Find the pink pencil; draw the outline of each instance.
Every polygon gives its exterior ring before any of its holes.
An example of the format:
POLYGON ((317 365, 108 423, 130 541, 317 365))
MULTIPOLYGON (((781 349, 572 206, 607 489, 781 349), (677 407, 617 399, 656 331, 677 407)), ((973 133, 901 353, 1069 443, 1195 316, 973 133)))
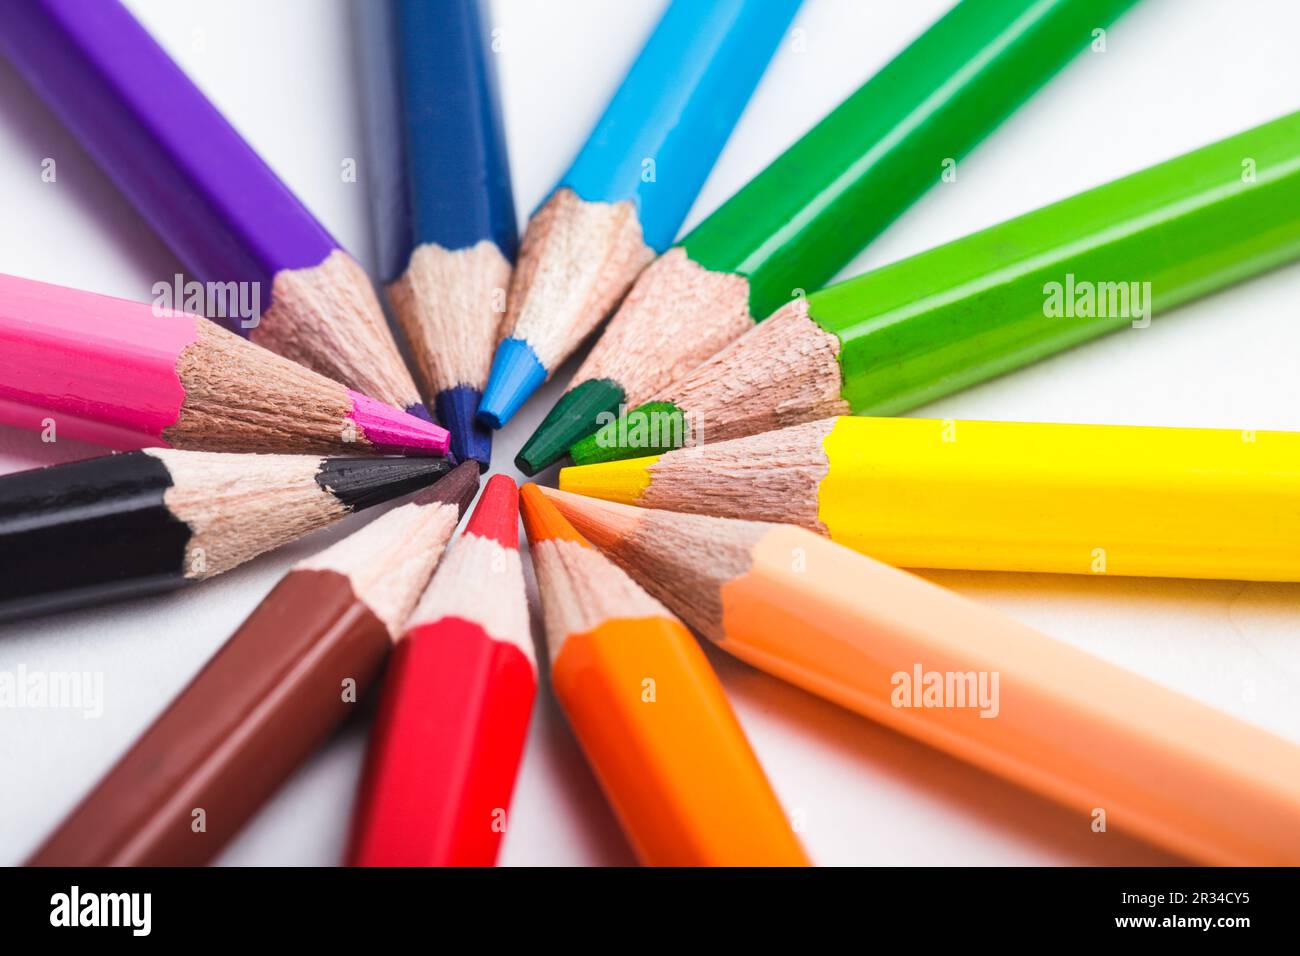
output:
POLYGON ((0 274, 0 421, 56 438, 64 437, 124 450, 155 446, 214 451, 349 454, 445 454, 450 440, 447 430, 359 393, 243 339, 198 316, 0 274))

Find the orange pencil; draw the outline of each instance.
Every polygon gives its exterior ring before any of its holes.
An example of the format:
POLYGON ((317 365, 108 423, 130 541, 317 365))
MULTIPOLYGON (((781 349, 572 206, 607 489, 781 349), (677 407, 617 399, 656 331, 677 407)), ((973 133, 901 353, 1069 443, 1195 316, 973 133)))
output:
POLYGON ((531 483, 521 488, 521 506, 543 603, 554 690, 640 862, 657 866, 801 866, 809 863, 703 652, 680 622, 584 540, 531 483))
POLYGON ((547 494, 577 529, 699 632, 752 665, 1074 809, 1083 827, 1102 821, 1200 862, 1224 865, 1295 865, 1300 862, 1300 746, 1046 636, 954 593, 793 526, 641 509, 549 490, 547 494))

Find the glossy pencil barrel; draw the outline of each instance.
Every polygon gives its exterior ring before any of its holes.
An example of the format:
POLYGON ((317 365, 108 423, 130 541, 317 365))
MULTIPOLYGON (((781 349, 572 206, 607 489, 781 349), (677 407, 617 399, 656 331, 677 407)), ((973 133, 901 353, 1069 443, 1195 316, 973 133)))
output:
POLYGON ((451 432, 453 452, 460 460, 474 459, 487 469, 491 457, 492 431, 475 420, 506 308, 506 297, 518 244, 515 210, 488 13, 481 0, 396 1, 388 12, 394 20, 388 58, 379 68, 395 66, 391 96, 398 104, 396 140, 378 148, 403 155, 387 160, 400 166, 403 176, 401 206, 407 231, 404 250, 385 270, 390 300, 414 353, 423 391, 451 432))
POLYGON ((518 540, 518 491, 512 479, 496 474, 487 483, 462 536, 427 589, 399 641, 387 677, 366 760, 347 855, 348 864, 364 866, 493 866, 509 821, 509 806, 535 696, 536 674, 518 540))
POLYGON ((673 0, 582 149, 556 188, 570 188, 583 200, 607 202, 632 201, 636 207, 645 242, 655 253, 662 252, 672 241, 793 17, 801 0, 715 0, 703 4, 692 0, 673 0))
POLYGON ((165 449, 146 449, 0 476, 0 619, 37 614, 163 591, 218 574, 347 515, 435 483, 451 469, 446 460, 423 458, 321 458, 310 456, 222 454, 165 449))
POLYGON ((0 274, 0 422, 39 432, 47 442, 69 437, 122 450, 156 446, 227 452, 445 455, 449 438, 446 430, 386 405, 237 337, 198 316, 0 274))
POLYGON ((647 264, 671 243, 796 11, 799 0, 674 0, 665 12, 569 170, 529 220, 513 278, 504 330, 477 413, 480 423, 498 429, 612 311, 647 264))
POLYGON ((800 866, 809 863, 704 654, 681 623, 584 539, 535 485, 524 485, 519 496, 543 605, 555 691, 592 767, 640 861, 648 865, 703 866, 800 866))
POLYGON ((1290 581, 1300 580, 1300 432, 882 418, 841 417, 651 458, 563 469, 560 489, 614 501, 675 511, 796 524, 891 565, 902 567, 1290 581))
POLYGON ((185 583, 191 528, 167 508, 165 497, 174 479, 163 462, 141 451, 105 459, 94 459, 7 475, 0 482, 0 619, 39 614, 172 589, 185 583))
POLYGON ((376 681, 391 642, 383 623, 356 600, 346 577, 331 572, 295 571, 286 576, 219 652, 29 860, 28 865, 127 866, 194 866, 209 862, 292 771, 357 705, 346 700, 345 681, 355 681, 355 701, 376 681))
POLYGON ((1292 114, 949 244, 808 296, 808 312, 818 325, 839 338, 844 399, 855 413, 887 415, 914 407, 1112 331, 1127 329, 1132 336, 1178 305, 1297 258, 1300 247, 1300 113, 1292 114))
POLYGON ((1133 0, 1013 0, 963 0, 644 272, 558 403, 520 452, 518 466, 530 474, 563 456, 571 446, 596 430, 603 417, 644 402, 731 342, 799 293, 820 288, 925 191, 956 176, 957 162, 1078 52, 1133 0))
POLYGON ((183 262, 196 284, 202 283, 200 311, 260 345, 379 400, 431 420, 402 361, 368 277, 119 0, 85 3, 74 0, 0 0, 0 52, 4 53, 183 262))
POLYGON ((493 242, 507 261, 513 261, 518 243, 514 202, 489 22, 482 0, 398 0, 395 4, 409 182, 413 245, 431 243, 451 250, 472 247, 483 239, 493 242))
POLYGON ((568 636, 551 668, 555 692, 641 863, 654 866, 803 866, 809 863, 744 735, 705 656, 689 632, 677 620, 662 618, 610 619, 589 632, 568 636))
POLYGON ((386 675, 346 862, 355 866, 493 866, 509 823, 508 809, 530 718, 536 680, 533 665, 518 648, 489 636, 477 622, 447 617, 439 622, 417 626, 399 641, 386 675))
POLYGON ((336 242, 240 136, 196 86, 118 0, 86 4, 76 0, 3 0, 0 5, 7 26, 0 36, 0 49, 43 97, 200 281, 260 281, 263 312, 269 307, 273 276, 279 271, 318 265, 338 247, 336 242))
POLYGON ((168 444, 163 433, 178 420, 186 394, 176 367, 182 352, 197 340, 196 317, 183 314, 159 314, 145 304, 79 292, 0 274, 0 422, 41 432, 49 419, 57 429, 54 435, 125 450, 168 444))
POLYGON ((1139 836, 1195 861, 1223 865, 1280 865, 1300 862, 1300 746, 1084 652, 952 592, 793 526, 646 510, 553 491, 547 494, 567 518, 695 630, 754 666, 1064 805, 1085 828, 1105 814, 1105 825, 1139 836))
POLYGON ((819 289, 921 194, 939 183, 947 170, 1093 39, 1093 30, 1105 27, 1137 0, 963 0, 682 240, 687 256, 709 270, 736 273, 749 279, 750 315, 760 321, 791 298, 795 289, 819 289))
POLYGON ((1221 865, 1293 865, 1300 861, 1300 751, 1294 744, 1054 640, 926 582, 878 564, 803 530, 777 527, 757 542, 749 570, 721 588, 723 647, 743 659, 833 701, 1067 805, 1085 827, 1103 807, 1108 826, 1136 834, 1196 861, 1221 865), (951 685, 955 674, 970 692, 958 707, 956 694, 934 698, 932 674, 940 674, 940 688, 951 685), (791 574, 791 555, 803 555, 803 573, 791 574))
POLYGON ((298 563, 258 605, 226 643, 31 857, 29 865, 106 866, 197 866, 209 862, 318 744, 350 714, 377 678, 393 642, 395 622, 405 618, 435 566, 459 515, 478 487, 478 470, 464 463, 420 497, 394 509, 330 547, 298 563))

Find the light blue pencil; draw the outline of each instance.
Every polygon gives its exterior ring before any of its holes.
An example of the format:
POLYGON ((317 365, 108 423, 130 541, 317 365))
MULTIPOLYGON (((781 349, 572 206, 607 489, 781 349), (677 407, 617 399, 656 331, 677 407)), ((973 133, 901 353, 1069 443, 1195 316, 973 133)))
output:
POLYGON ((673 0, 572 165, 529 221, 511 286, 504 332, 478 412, 480 422, 499 429, 614 308, 646 264, 670 245, 799 6, 800 0, 673 0))

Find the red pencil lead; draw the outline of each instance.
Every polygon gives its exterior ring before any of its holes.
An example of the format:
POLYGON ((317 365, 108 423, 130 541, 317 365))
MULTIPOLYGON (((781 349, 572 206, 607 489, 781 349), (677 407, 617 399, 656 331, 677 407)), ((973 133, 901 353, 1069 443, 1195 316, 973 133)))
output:
POLYGON ((518 489, 514 481, 508 476, 497 474, 488 481, 472 514, 466 525, 465 534, 492 540, 509 549, 518 549, 518 489))

